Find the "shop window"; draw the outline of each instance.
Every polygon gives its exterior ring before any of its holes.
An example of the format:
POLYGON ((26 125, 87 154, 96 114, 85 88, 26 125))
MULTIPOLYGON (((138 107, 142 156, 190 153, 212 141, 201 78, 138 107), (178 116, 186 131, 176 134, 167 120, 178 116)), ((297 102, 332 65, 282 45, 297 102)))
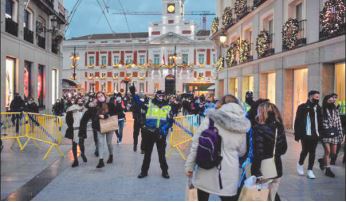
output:
POLYGON ((339 103, 340 107, 339 109, 341 114, 346 114, 346 79, 345 75, 346 72, 345 63, 338 63, 340 64, 335 64, 335 91, 338 96, 337 103, 338 105, 339 103))
POLYGON ((31 67, 32 63, 27 61, 25 61, 24 64, 24 73, 23 75, 24 79, 23 77, 24 87, 24 96, 28 98, 29 97, 31 97, 31 67))
POLYGON ((58 82, 59 84, 58 75, 58 70, 56 69, 52 69, 52 92, 51 90, 52 94, 52 104, 54 104, 56 100, 57 98, 58 100, 58 95, 59 89, 58 89, 59 87, 58 82))
POLYGON ((271 102, 275 104, 276 102, 276 73, 270 73, 266 76, 268 77, 267 80, 267 97, 270 101, 271 102))
POLYGON ((294 91, 293 108, 293 113, 295 116, 297 108, 300 104, 307 102, 308 86, 308 69, 306 68, 304 69, 300 69, 294 70, 294 86, 293 93, 294 91))
POLYGON ((44 107, 44 103, 45 91, 44 92, 45 86, 45 75, 44 68, 46 68, 42 65, 39 65, 38 68, 38 84, 37 88, 38 86, 37 93, 38 97, 39 107, 44 107))
POLYGON ((238 97, 238 79, 236 78, 232 78, 230 79, 229 80, 229 92, 230 94, 236 96, 234 97, 238 97))
POLYGON ((16 60, 12 58, 6 58, 6 70, 5 89, 5 106, 8 107, 9 107, 10 104, 14 97, 14 93, 16 92, 15 77, 16 74, 15 73, 16 60))

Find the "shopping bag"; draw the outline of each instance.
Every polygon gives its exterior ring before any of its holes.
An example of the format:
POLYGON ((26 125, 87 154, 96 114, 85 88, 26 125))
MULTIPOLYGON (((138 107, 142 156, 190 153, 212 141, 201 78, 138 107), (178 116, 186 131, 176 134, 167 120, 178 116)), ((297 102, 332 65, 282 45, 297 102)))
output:
POLYGON ((242 189, 239 197, 239 201, 267 201, 269 196, 269 191, 268 184, 264 183, 265 184, 257 184, 256 181, 256 177, 254 176, 250 176, 252 177, 247 178, 242 189))
POLYGON ((102 134, 106 134, 106 133, 118 130, 118 117, 116 116, 110 116, 109 118, 105 119, 100 119, 100 133, 102 134))
POLYGON ((186 201, 198 201, 197 193, 197 189, 193 186, 191 177, 189 177, 188 182, 188 184, 186 192, 186 201))

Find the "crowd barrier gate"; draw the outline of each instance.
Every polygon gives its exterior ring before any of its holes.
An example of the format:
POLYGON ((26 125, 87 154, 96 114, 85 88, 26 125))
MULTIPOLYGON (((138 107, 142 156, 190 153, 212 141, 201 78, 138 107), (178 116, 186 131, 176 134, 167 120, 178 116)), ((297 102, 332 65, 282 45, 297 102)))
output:
POLYGON ((200 124, 200 120, 199 115, 188 115, 184 116, 179 116, 174 118, 174 121, 171 133, 170 134, 169 143, 170 147, 168 151, 167 156, 169 158, 174 150, 175 150, 179 153, 180 157, 184 160, 186 160, 186 156, 185 151, 190 148, 190 144, 192 140, 192 138, 200 124))
POLYGON ((63 137, 62 130, 62 117, 42 114, 22 112, 0 112, 1 140, 15 139, 22 152, 31 140, 36 148, 40 149, 38 142, 44 143, 49 146, 42 160, 46 160, 54 147, 56 149, 60 156, 64 156, 63 152, 61 151, 60 146, 63 137), (24 145, 21 141, 21 139, 26 139, 24 145))

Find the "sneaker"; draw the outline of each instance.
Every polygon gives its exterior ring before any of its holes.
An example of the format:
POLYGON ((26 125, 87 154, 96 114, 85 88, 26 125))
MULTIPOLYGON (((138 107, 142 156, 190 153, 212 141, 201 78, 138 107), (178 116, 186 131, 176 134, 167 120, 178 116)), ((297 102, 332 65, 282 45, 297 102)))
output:
POLYGON ((97 164, 96 168, 101 168, 105 166, 103 159, 100 159, 98 165, 97 164))
POLYGON ((162 172, 162 177, 166 179, 169 179, 170 177, 167 171, 163 171, 165 172, 162 172))
POLYGON ((323 172, 324 168, 324 162, 323 158, 319 158, 321 159, 318 159, 319 165, 319 167, 323 172))
POLYGON ((107 160, 107 164, 112 164, 113 162, 113 155, 109 155, 109 159, 107 160))
POLYGON ((94 153, 94 154, 97 158, 99 155, 99 153, 97 149, 96 149, 94 153))
POLYGON ((307 173, 307 177, 310 179, 315 179, 316 177, 313 172, 312 170, 308 170, 307 173))
POLYGON ((80 165, 79 164, 78 160, 74 160, 74 163, 73 161, 72 167, 76 167, 80 165))
POLYGON ((325 171, 325 174, 326 176, 334 178, 335 176, 335 174, 331 171, 330 167, 327 167, 325 171))
POLYGON ((141 172, 138 176, 139 179, 146 177, 147 177, 148 174, 147 173, 143 173, 141 172))
POLYGON ((299 164, 298 162, 297 165, 297 173, 300 175, 304 175, 304 166, 299 164))

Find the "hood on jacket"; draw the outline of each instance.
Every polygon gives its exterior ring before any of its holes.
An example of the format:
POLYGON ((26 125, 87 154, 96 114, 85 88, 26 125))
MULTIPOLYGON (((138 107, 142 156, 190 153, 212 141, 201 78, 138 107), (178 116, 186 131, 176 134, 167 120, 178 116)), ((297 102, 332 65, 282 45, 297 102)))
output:
POLYGON ((214 122, 225 129, 229 131, 243 133, 245 133, 250 129, 251 125, 249 120, 245 117, 243 108, 238 104, 234 103, 230 103, 223 105, 220 109, 216 110, 211 110, 207 113, 207 117, 211 118, 214 122))

